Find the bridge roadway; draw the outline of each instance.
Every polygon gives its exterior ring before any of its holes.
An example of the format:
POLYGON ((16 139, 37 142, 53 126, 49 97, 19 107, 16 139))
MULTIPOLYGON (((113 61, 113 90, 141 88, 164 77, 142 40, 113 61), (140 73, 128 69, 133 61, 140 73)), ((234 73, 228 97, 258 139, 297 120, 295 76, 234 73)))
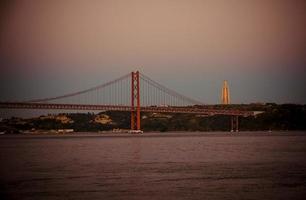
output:
MULTIPOLYGON (((0 108, 5 109, 51 109, 56 110, 54 109, 71 110, 95 110, 104 111, 102 110, 111 111, 124 111, 128 112, 132 111, 136 111, 136 107, 127 106, 119 105, 98 105, 76 104, 62 104, 40 103, 36 103, 14 102, 0 102, 0 108)), ((141 112, 145 112, 168 113, 190 113, 208 115, 218 115, 239 116, 243 116, 245 117, 254 115, 254 112, 250 111, 245 111, 229 109, 209 109, 193 107, 192 106, 188 107, 176 107, 168 106, 170 107, 162 106, 141 106, 140 109, 141 112)))

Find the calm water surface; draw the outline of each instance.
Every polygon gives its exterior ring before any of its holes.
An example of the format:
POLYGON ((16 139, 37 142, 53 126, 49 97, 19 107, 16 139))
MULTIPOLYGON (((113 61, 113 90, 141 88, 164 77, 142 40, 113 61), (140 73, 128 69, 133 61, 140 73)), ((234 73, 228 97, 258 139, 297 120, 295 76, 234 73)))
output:
POLYGON ((287 133, 241 133, 237 134, 221 133, 147 133, 140 135, 102 136, 98 134, 80 134, 64 136, 0 136, 0 191, 1 199, 116 199, 258 199, 305 199, 306 195, 306 133, 287 133))

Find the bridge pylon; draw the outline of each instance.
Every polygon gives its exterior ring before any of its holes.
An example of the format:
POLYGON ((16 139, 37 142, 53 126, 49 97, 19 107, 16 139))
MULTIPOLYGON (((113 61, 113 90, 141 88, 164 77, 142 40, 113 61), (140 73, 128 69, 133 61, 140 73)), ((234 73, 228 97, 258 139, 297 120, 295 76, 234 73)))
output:
POLYGON ((141 116, 140 115, 140 86, 139 71, 135 71, 137 72, 131 72, 131 130, 139 130, 141 129, 140 120, 141 116))
POLYGON ((239 116, 237 115, 235 116, 231 116, 230 120, 231 118, 231 132, 238 132, 239 130, 239 116))

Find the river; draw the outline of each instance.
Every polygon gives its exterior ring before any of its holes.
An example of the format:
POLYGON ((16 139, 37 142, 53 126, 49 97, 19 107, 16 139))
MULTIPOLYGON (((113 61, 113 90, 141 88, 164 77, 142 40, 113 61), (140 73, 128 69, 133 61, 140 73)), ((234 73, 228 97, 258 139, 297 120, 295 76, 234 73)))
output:
POLYGON ((89 133, 82 133, 66 135, 0 135, 0 189, 1 199, 92 199, 214 199, 285 199, 305 199, 306 195, 306 132, 284 132, 270 133, 266 132, 224 133, 145 133, 141 135, 124 135, 89 133))

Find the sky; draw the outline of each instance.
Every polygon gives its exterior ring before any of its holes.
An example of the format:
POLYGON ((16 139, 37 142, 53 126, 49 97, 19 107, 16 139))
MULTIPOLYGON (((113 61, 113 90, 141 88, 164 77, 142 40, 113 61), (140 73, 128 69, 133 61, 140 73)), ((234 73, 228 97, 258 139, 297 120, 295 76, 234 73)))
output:
POLYGON ((56 96, 92 87, 112 80, 132 71, 137 70, 164 85, 178 92, 207 104, 219 104, 223 80, 228 80, 232 103, 244 103, 265 102, 306 104, 306 1, 302 0, 110 0, 10 0, 0 2, 0 101, 24 100, 56 96))

